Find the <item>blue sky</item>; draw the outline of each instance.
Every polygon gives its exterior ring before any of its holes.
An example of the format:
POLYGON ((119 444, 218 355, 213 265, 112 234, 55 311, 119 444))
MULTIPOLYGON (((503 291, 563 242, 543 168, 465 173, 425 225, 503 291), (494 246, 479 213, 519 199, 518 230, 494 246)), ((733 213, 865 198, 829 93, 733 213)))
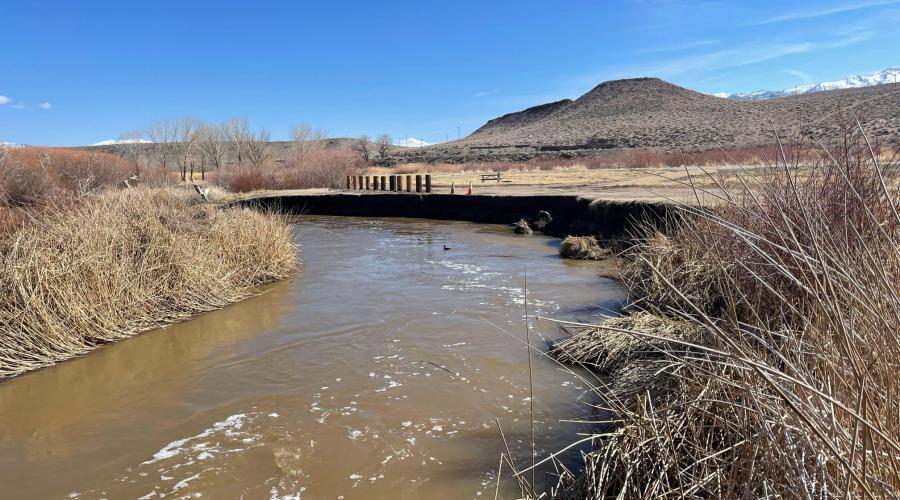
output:
POLYGON ((388 133, 397 138, 413 136, 435 143, 469 133, 494 116, 553 100, 577 97, 604 80, 653 75, 689 88, 709 93, 781 88, 875 71, 900 64, 900 0, 756 1, 689 1, 685 0, 571 1, 331 2, 196 0, 136 2, 79 0, 14 0, 0 7, 0 141, 52 145, 82 145, 112 138, 157 119, 187 115, 213 120, 245 115, 254 126, 266 126, 278 140, 286 138, 291 125, 302 121, 324 129, 333 136, 388 133))

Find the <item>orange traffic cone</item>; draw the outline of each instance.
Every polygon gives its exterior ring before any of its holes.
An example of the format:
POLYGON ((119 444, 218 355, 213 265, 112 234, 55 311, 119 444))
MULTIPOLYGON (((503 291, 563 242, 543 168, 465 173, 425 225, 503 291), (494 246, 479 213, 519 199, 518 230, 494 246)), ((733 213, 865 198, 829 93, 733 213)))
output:
POLYGON ((472 195, 474 194, 472 182, 470 180, 470 184, 467 193, 468 195, 472 195))
POLYGON ((454 180, 453 182, 451 179, 451 183, 450 194, 455 194, 454 180))

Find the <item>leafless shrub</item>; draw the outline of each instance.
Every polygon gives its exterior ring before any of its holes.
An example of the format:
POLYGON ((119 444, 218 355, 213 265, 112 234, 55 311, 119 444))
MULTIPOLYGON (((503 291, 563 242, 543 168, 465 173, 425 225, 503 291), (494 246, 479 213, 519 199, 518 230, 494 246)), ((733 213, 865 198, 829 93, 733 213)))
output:
POLYGON ((251 133, 247 139, 246 148, 246 159, 254 168, 259 168, 271 158, 271 151, 269 145, 270 133, 264 128, 255 134, 251 133))

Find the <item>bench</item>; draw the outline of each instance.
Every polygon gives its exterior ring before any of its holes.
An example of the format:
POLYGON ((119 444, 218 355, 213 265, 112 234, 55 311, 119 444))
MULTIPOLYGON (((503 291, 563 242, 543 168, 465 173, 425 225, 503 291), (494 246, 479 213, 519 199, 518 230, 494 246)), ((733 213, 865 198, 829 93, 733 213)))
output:
POLYGON ((494 180, 500 183, 502 175, 499 171, 495 173, 485 174, 481 174, 481 182, 483 183, 488 180, 494 180))

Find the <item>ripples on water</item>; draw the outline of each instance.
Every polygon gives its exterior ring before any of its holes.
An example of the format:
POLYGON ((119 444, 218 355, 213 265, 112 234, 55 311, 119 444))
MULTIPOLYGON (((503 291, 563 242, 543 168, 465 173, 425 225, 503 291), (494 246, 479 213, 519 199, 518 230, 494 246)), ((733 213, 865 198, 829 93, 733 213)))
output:
MULTIPOLYGON (((523 336, 525 266, 528 262, 529 313, 584 321, 617 307, 624 295, 615 284, 597 276, 598 264, 560 260, 552 239, 514 236, 506 228, 462 223, 317 217, 300 219, 295 227, 305 264, 300 276, 273 286, 260 296, 182 324, 150 332, 65 364, 0 384, 0 480, 10 498, 44 496, 100 497, 393 498, 474 498, 494 494, 496 470, 503 445, 494 420, 499 417, 518 464, 530 462, 527 355, 524 347, 506 334, 523 336)), ((534 358, 537 447, 542 457, 574 440, 584 427, 564 420, 577 419, 588 413, 586 387, 578 378, 541 357, 534 358)), ((562 334, 553 324, 533 323, 535 345, 562 334)), ((507 473, 500 488, 508 497, 518 492, 507 473)), ((577 465, 577 451, 564 459, 577 465)))

